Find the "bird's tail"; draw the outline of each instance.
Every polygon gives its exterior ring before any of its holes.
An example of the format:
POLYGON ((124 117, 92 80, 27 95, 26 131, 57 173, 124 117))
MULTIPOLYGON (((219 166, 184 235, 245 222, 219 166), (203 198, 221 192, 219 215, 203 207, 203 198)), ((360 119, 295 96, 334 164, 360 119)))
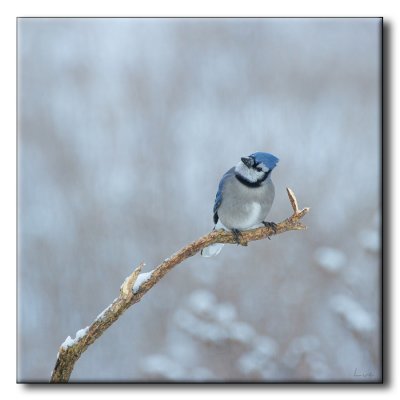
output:
POLYGON ((201 255, 204 257, 210 257, 218 255, 222 249, 224 245, 225 244, 217 243, 204 248, 201 252, 201 255))

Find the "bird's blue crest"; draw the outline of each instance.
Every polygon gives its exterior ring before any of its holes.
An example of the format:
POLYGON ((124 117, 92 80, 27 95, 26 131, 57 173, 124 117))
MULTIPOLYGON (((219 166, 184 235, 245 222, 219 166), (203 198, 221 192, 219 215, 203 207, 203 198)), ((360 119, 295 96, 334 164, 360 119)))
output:
POLYGON ((261 152, 257 152, 252 154, 249 156, 255 158, 256 163, 260 163, 264 164, 267 168, 271 170, 276 166, 279 161, 279 159, 273 155, 269 153, 261 152))

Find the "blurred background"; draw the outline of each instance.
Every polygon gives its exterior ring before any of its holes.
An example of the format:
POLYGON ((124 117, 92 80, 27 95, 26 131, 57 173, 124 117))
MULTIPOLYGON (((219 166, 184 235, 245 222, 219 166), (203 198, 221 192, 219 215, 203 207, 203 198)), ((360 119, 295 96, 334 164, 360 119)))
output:
POLYGON ((380 19, 61 19, 19 18, 18 29, 18 381, 49 381, 60 343, 91 323, 116 296, 123 281, 142 260, 147 272, 177 250, 212 229, 212 208, 220 176, 245 156, 256 151, 269 151, 281 159, 273 174, 277 195, 268 219, 279 222, 292 212, 285 188, 293 188, 300 207, 311 206, 311 212, 304 218, 308 231, 287 233, 241 247, 228 244, 217 258, 205 259, 198 255, 177 266, 84 353, 72 372, 71 381, 368 381, 381 379, 380 106, 380 19))

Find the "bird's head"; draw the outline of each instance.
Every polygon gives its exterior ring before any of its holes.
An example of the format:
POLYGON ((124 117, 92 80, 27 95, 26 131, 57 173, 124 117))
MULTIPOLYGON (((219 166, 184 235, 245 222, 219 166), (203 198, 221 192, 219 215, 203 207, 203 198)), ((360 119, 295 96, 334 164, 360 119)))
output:
POLYGON ((279 161, 279 159, 273 155, 269 153, 261 152, 256 152, 247 157, 242 157, 240 162, 236 165, 235 170, 236 175, 242 178, 247 182, 253 184, 261 183, 266 180, 279 161))

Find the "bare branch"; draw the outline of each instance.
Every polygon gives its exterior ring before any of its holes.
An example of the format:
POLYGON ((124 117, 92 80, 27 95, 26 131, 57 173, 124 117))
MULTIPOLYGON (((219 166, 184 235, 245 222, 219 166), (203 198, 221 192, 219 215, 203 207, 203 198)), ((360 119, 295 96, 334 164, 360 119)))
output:
MULTIPOLYGON (((79 330, 74 339, 68 338, 60 347, 55 366, 51 378, 51 383, 64 383, 68 382, 75 364, 85 350, 97 339, 131 306, 140 301, 144 294, 148 292, 162 277, 174 267, 190 257, 196 254, 204 248, 214 243, 237 244, 236 239, 232 233, 224 230, 217 230, 210 233, 189 244, 165 260, 150 272, 140 273, 144 263, 140 264, 125 280, 121 287, 119 295, 87 328, 79 330)), ((299 211, 296 198, 292 190, 287 188, 288 196, 294 212, 290 217, 277 224, 275 230, 271 227, 264 227, 242 232, 240 239, 240 244, 245 246, 251 241, 264 239, 271 236, 294 230, 303 230, 307 227, 299 220, 309 212, 309 207, 299 211)))
POLYGON ((297 200, 293 192, 290 188, 285 189, 287 190, 288 196, 292 206, 295 215, 296 214, 298 213, 298 205, 297 200))

